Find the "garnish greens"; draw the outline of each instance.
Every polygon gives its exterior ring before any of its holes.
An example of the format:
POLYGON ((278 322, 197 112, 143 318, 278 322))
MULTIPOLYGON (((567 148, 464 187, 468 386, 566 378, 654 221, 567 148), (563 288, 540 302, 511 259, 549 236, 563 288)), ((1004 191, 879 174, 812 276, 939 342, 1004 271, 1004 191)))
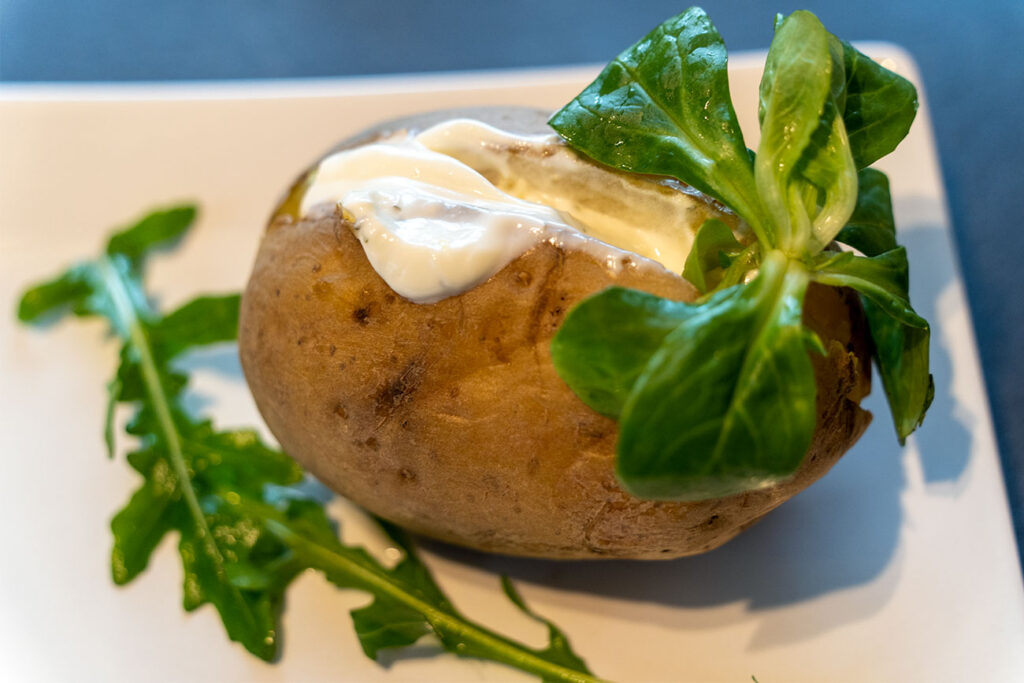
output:
POLYGON ((730 97, 725 43, 703 10, 694 7, 663 23, 612 61, 592 83, 549 122, 580 153, 624 171, 672 176, 727 204, 749 225, 757 241, 744 248, 718 220, 701 225, 683 275, 706 295, 695 304, 682 304, 615 287, 587 299, 570 312, 551 345, 558 373, 587 404, 620 422, 616 471, 623 486, 638 497, 672 500, 692 500, 738 493, 782 480, 794 473, 808 448, 816 425, 816 385, 808 351, 823 353, 821 342, 802 322, 803 297, 809 282, 854 288, 861 296, 874 346, 874 355, 901 443, 920 424, 934 392, 928 365, 929 326, 909 305, 906 251, 897 245, 887 178, 869 165, 893 150, 909 130, 918 106, 914 86, 830 34, 809 11, 778 17, 759 91, 760 144, 755 152, 747 150, 730 97), (862 253, 826 251, 834 240, 862 253))
POLYGON ((218 611, 229 637, 265 661, 276 657, 280 640, 280 615, 287 586, 306 568, 321 571, 335 586, 368 592, 374 600, 350 614, 365 655, 376 660, 381 650, 410 646, 428 633, 436 636, 445 650, 463 656, 495 661, 551 681, 596 681, 557 626, 533 613, 506 579, 502 590, 521 611, 547 625, 549 637, 546 649, 529 648, 467 619, 451 604, 401 531, 385 524, 383 528, 403 557, 390 569, 361 548, 342 544, 320 501, 303 487, 304 473, 288 456, 265 445, 252 430, 216 430, 210 421, 191 416, 182 404, 187 379, 173 363, 192 348, 236 339, 239 296, 201 297, 166 315, 157 310, 142 286, 146 256, 155 248, 177 240, 193 222, 195 209, 186 205, 155 213, 110 238, 104 253, 95 260, 79 263, 54 279, 27 290, 20 302, 18 317, 28 323, 65 313, 106 318, 122 344, 116 377, 110 382, 105 438, 111 456, 114 452, 113 408, 120 402, 134 409, 126 430, 138 441, 126 459, 142 478, 140 486, 111 522, 113 534, 112 571, 115 583, 127 584, 144 570, 154 549, 169 532, 176 532, 184 571, 184 607, 188 612, 210 602, 218 611))

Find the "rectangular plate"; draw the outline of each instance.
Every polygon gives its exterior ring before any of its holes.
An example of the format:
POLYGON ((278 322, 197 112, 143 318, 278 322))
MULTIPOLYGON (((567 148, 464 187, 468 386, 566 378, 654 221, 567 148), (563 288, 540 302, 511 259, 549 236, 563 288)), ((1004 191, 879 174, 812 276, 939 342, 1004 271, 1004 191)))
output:
MULTIPOLYGON (((394 657, 383 668, 362 656, 346 611, 367 601, 359 592, 337 590, 310 572, 289 592, 282 659, 266 665, 227 641, 212 607, 187 616, 181 609, 181 566, 170 538, 161 545, 147 573, 127 588, 115 589, 109 577, 110 519, 138 482, 126 465, 105 462, 101 434, 105 384, 114 367, 115 349, 99 322, 63 322, 42 330, 15 326, 13 306, 22 287, 99 250, 107 231, 156 206, 189 199, 201 204, 201 222, 178 250, 154 259, 149 283, 165 308, 203 291, 232 291, 243 287, 268 210, 297 173, 337 140, 380 120, 427 109, 498 104, 559 107, 594 76, 593 68, 295 82, 105 86, 25 86, 0 89, 0 377, 0 447, 5 465, 0 494, 3 557, 0 564, 0 660, 6 680, 375 681, 420 680, 530 680, 503 667, 441 655, 428 643, 394 657)), ((667 562, 552 562, 512 560, 429 546, 425 557, 458 606, 486 624, 540 646, 544 629, 522 617, 499 593, 498 573, 510 574, 534 608, 565 628, 577 650, 599 676, 622 680, 779 681, 1024 681, 1024 594, 984 388, 955 257, 927 108, 923 105, 913 130, 899 151, 879 165, 891 175, 901 241, 910 248, 914 305, 934 324, 932 362, 937 391, 927 422, 903 450, 897 444, 880 388, 868 402, 877 419, 863 440, 821 481, 728 545, 705 556, 667 562)), ((221 349, 194 357, 196 405, 227 426, 259 422, 232 353, 221 349)), ((733 59, 733 96, 746 130, 755 131, 759 56, 733 59)), ((347 538, 376 542, 367 520, 340 501, 335 504, 347 538)), ((920 84, 909 56, 893 46, 874 45, 873 54, 920 84)))

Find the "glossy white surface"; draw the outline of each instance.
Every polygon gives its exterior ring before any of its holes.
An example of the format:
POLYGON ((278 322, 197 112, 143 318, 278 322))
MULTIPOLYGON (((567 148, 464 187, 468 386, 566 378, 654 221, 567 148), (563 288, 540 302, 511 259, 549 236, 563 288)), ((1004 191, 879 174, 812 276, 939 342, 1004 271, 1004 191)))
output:
POLYGON ((332 154, 319 163, 300 203, 303 215, 319 205, 339 206, 350 221, 370 264, 395 292, 417 303, 432 303, 461 293, 487 280, 514 259, 544 239, 568 248, 583 248, 616 272, 629 251, 654 260, 675 272, 682 272, 697 229, 705 216, 702 200, 652 179, 617 172, 578 156, 554 135, 518 135, 467 118, 438 123, 421 132, 400 130, 382 140, 332 154))
MULTIPOLYGON (((14 325, 14 300, 21 287, 99 249, 107 230, 156 205, 192 198, 202 204, 202 220, 178 251, 154 259, 149 283, 169 307, 200 291, 238 290, 246 278, 263 220, 293 175, 338 139, 383 118, 438 107, 489 104, 561 105, 595 73, 592 69, 532 72, 296 83, 96 88, 12 88, 0 92, 0 446, 5 467, 0 490, 0 657, 5 680, 32 681, 497 681, 530 679, 498 666, 441 657, 399 656, 383 669, 362 656, 345 610, 367 601, 360 593, 336 591, 314 574, 303 576, 288 597, 282 660, 266 666, 226 640, 212 608, 185 616, 180 607, 180 567, 171 538, 160 547, 147 573, 129 587, 117 590, 109 579, 109 520, 137 482, 126 466, 104 458, 101 434, 105 382, 113 368, 115 349, 98 322, 65 321, 42 331, 14 325)), ((473 617, 539 644, 544 634, 499 596, 497 573, 510 573, 531 605, 563 627, 596 674, 632 681, 736 681, 787 682, 1024 681, 1024 592, 966 303, 950 245, 948 218, 925 105, 911 134, 899 151, 880 166, 891 174, 901 241, 910 248, 914 305, 933 323, 932 363, 938 391, 926 425, 900 450, 879 391, 870 400, 877 424, 828 476, 727 546, 705 556, 664 563, 554 563, 493 558, 430 546, 425 556, 454 601, 473 617)), ((212 351, 193 359, 197 407, 214 412, 220 424, 252 424, 257 418, 230 352, 212 351)), ((750 60, 734 60, 733 95, 747 131, 755 121, 757 69, 750 60)), ((905 53, 877 45, 873 51, 916 79, 905 53)), ((365 538, 365 524, 339 501, 347 535, 365 538)))

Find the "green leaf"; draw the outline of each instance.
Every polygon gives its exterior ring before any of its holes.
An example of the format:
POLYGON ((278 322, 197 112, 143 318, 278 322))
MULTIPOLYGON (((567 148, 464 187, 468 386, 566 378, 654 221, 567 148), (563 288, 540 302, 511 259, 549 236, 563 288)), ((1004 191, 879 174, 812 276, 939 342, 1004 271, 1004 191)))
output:
POLYGON ((759 91, 760 145, 756 153, 744 151, 728 92, 724 43, 701 9, 692 9, 668 21, 614 60, 590 86, 550 121, 578 152, 625 171, 672 175, 722 201, 749 223, 759 242, 740 249, 724 226, 708 223, 699 231, 683 274, 710 297, 694 310, 663 318, 659 300, 602 293, 578 305, 551 344, 556 369, 576 394, 595 410, 620 419, 618 474, 626 488, 640 497, 689 499, 739 491, 784 477, 795 467, 813 432, 813 379, 804 349, 821 350, 821 342, 791 314, 799 308, 811 264, 819 282, 861 290, 900 438, 919 421, 932 393, 922 335, 926 327, 906 299, 906 256, 895 244, 887 182, 881 173, 860 168, 892 150, 910 128, 916 106, 914 87, 836 38, 808 11, 778 16, 759 91), (764 254, 775 250, 774 258, 792 261, 776 284, 739 289, 764 254), (857 262, 853 256, 818 255, 836 237, 874 258, 857 262), (729 450, 748 452, 749 459, 723 456, 729 450), (779 392, 771 407, 769 385, 779 392), (777 377, 793 375, 789 385, 777 377))
POLYGON ((860 294, 874 345, 874 355, 882 380, 900 443, 920 425, 934 395, 934 382, 929 370, 930 329, 928 323, 912 309, 908 293, 908 266, 905 249, 898 247, 872 257, 862 257, 846 252, 820 255, 815 265, 814 280, 825 284, 850 287, 860 294))
POLYGON ((693 245, 684 265, 683 276, 703 293, 710 291, 718 284, 724 271, 743 250, 743 246, 737 240, 728 225, 717 219, 707 219, 697 231, 693 245))
POLYGON ((701 8, 692 8, 660 24, 651 33, 616 57, 584 91, 552 117, 549 123, 575 150, 620 170, 672 176, 727 204, 749 223, 764 242, 771 236, 760 231, 767 227, 754 183, 751 162, 729 94, 726 47, 717 30, 701 8))
POLYGON ((838 287, 851 287, 880 306, 892 316, 903 323, 914 327, 927 328, 927 323, 916 314, 910 305, 907 292, 908 284, 908 266, 905 248, 897 248, 874 257, 861 257, 849 252, 832 252, 820 254, 814 265, 814 279, 820 283, 838 287))
POLYGON ((807 350, 808 337, 800 316, 808 276, 778 252, 768 254, 756 279, 750 284, 721 291, 699 307, 700 311, 667 336, 635 385, 622 413, 616 471, 624 487, 635 495, 650 499, 695 500, 724 496, 776 483, 792 475, 809 447, 816 421, 816 383, 807 350))
POLYGON ((876 256, 897 247, 894 219, 888 179, 883 172, 870 168, 865 168, 858 172, 858 183, 859 189, 856 207, 848 223, 836 236, 836 240, 858 250, 867 256, 876 256))
POLYGON ((864 168, 893 151, 909 131, 916 114, 918 103, 916 90, 912 83, 884 67, 858 51, 848 43, 842 42, 846 81, 846 95, 843 111, 843 117, 852 155, 858 168, 864 168))
POLYGON ((151 250, 171 244, 178 239, 191 227, 196 215, 196 208, 192 205, 182 205, 150 213, 130 227, 114 234, 109 240, 106 251, 108 255, 120 255, 126 257, 136 268, 151 250))
POLYGON ((632 388, 653 354, 661 345, 668 334, 678 327, 680 323, 694 314, 695 309, 685 303, 672 301, 643 292, 617 287, 612 287, 585 300, 570 311, 551 343, 552 360, 559 375, 584 402, 598 412, 613 417, 618 417, 632 388))
MULTIPOLYGON (((798 11, 785 18, 777 30, 770 47, 760 87, 761 138, 754 165, 757 190, 777 229, 777 240, 772 244, 795 256, 801 255, 814 241, 814 221, 818 214, 819 193, 831 191, 833 185, 846 173, 843 154, 848 155, 841 124, 837 122, 832 87, 833 62, 829 47, 829 35, 815 16, 805 11, 798 11), (828 155, 828 160, 818 162, 812 180, 823 183, 833 182, 826 187, 817 187, 809 194, 804 182, 808 164, 823 153, 828 155)), ((852 194, 843 184, 835 192, 850 194, 845 200, 851 211, 856 194, 855 185, 852 194)), ((840 218, 844 223, 848 213, 840 218)))
MULTIPOLYGON (((431 623, 422 612, 390 596, 377 595, 370 605, 351 612, 356 632, 365 654, 376 660, 381 649, 403 647, 412 645, 425 635, 435 633, 431 623)), ((389 572, 393 581, 403 586, 405 590, 428 603, 455 614, 455 610, 448 599, 439 588, 407 539, 398 529, 384 522, 384 527, 394 544, 404 553, 401 561, 389 572)))
POLYGON ((145 251, 179 234, 191 219, 190 210, 163 212, 112 238, 110 252, 26 293, 23 299, 26 319, 35 320, 47 312, 64 310, 106 318, 123 343, 116 377, 109 383, 105 441, 113 449, 113 413, 119 403, 134 411, 126 427, 139 443, 126 457, 143 481, 110 523, 114 538, 111 566, 115 583, 127 584, 145 570, 156 547, 170 534, 176 534, 184 573, 182 606, 189 611, 210 604, 217 610, 228 636, 265 661, 276 657, 280 638, 280 616, 288 586, 304 569, 319 568, 338 586, 363 590, 374 596, 373 602, 352 615, 364 651, 375 659, 382 648, 409 646, 427 632, 437 634, 445 648, 459 655, 494 660, 553 681, 596 681, 578 659, 567 660, 562 648, 550 653, 529 648, 465 619, 451 605, 403 535, 395 527, 384 526, 405 558, 390 570, 362 549, 341 544, 322 503, 302 486, 303 472, 293 460, 264 444, 253 430, 217 430, 210 421, 193 417, 183 407, 187 377, 171 368, 172 359, 195 346, 233 340, 237 329, 238 296, 202 297, 165 316, 151 306, 142 284, 145 251))
POLYGON ((115 583, 122 585, 131 581, 147 567, 150 556, 165 535, 178 526, 177 520, 182 514, 177 480, 166 460, 155 455, 143 463, 145 480, 131 498, 127 505, 116 514, 111 523, 114 540, 112 555, 112 573, 115 583))
POLYGON ((376 597, 370 605, 353 611, 352 615, 364 652, 376 659, 382 649, 410 645, 429 632, 437 636, 445 650, 462 657, 472 657, 496 661, 535 675, 545 681, 597 681, 566 643, 557 643, 542 650, 527 647, 467 619, 456 610, 434 581, 410 545, 391 527, 385 526, 405 558, 392 569, 386 568, 361 549, 343 545, 328 529, 323 519, 273 517, 268 514, 268 527, 286 543, 304 563, 323 572, 330 581, 343 588, 357 588, 371 593, 376 597))
POLYGON ((586 666, 582 659, 573 652, 564 633, 551 621, 539 615, 529 608, 509 578, 503 575, 501 579, 502 588, 507 597, 525 614, 548 628, 548 646, 543 652, 550 660, 561 664, 569 668, 586 671, 586 666))
POLYGON ((161 319, 156 326, 156 333, 161 342, 162 350, 170 357, 176 356, 184 350, 200 346, 236 340, 240 299, 239 294, 220 296, 205 296, 196 298, 161 319))
POLYGON ((86 303, 94 293, 93 283, 96 277, 95 269, 86 263, 73 267, 52 280, 36 285, 25 292, 19 302, 17 316, 23 322, 34 322, 50 314, 60 314, 69 309, 81 315, 89 314, 86 303))
POLYGON ((115 455, 115 442, 114 423, 116 411, 116 407, 122 388, 120 380, 116 377, 107 384, 107 399, 104 422, 104 442, 107 452, 108 458, 113 459, 115 455))

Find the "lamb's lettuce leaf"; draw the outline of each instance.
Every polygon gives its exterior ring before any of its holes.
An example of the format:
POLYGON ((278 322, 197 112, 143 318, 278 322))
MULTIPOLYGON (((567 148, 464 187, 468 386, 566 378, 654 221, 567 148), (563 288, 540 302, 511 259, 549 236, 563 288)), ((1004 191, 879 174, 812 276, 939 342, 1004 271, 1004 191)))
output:
POLYGON ((551 119, 549 124, 577 149, 603 163, 624 170, 673 176, 728 205, 757 229, 765 226, 749 157, 729 93, 726 46, 704 10, 694 7, 665 22, 609 63, 598 78, 551 119))
POLYGON ((821 343, 803 327, 798 314, 808 276, 824 284, 853 287, 862 294, 880 371, 901 440, 920 423, 932 392, 927 366, 928 326, 913 310, 907 297, 907 255, 896 245, 884 175, 863 167, 892 150, 908 130, 917 107, 914 86, 831 35, 811 13, 800 11, 778 19, 759 92, 761 140, 756 153, 745 153, 729 96, 724 43, 702 10, 693 8, 665 22, 611 63, 585 91, 552 118, 551 124, 577 151, 621 170, 674 176, 724 202, 745 220, 759 241, 738 251, 714 226, 701 231, 683 274, 708 295, 692 306, 664 303, 649 295, 629 295, 619 290, 593 296, 570 313, 552 345, 557 371, 585 402, 607 415, 619 415, 618 475, 628 491, 658 499, 691 499, 756 487, 793 474, 813 434, 816 388, 805 351, 821 343), (738 285, 781 259, 782 284, 769 286, 763 271, 747 285, 738 285), (866 255, 822 253, 837 237, 866 255), (764 292, 788 292, 782 299, 764 292))
POLYGON ((696 308, 685 303, 673 301, 644 292, 620 287, 612 287, 585 300, 570 311, 551 343, 551 351, 556 367, 567 370, 561 376, 587 404, 602 414, 618 418, 631 391, 653 355, 662 345, 666 337, 682 323, 698 312, 696 308))
POLYGON ((874 168, 860 171, 861 189, 857 207, 850 222, 836 238, 866 255, 862 258, 850 253, 819 255, 815 279, 820 282, 853 288, 859 292, 874 344, 873 353, 890 407, 897 435, 901 443, 920 425, 934 395, 933 379, 929 372, 930 329, 928 323, 914 312, 909 302, 909 267, 905 250, 897 245, 888 178, 874 168))
POLYGON ((705 293, 715 288, 723 279, 726 271, 730 268, 744 249, 743 245, 738 241, 729 226, 719 219, 712 218, 705 221, 697 231, 693 244, 685 262, 682 275, 701 292, 705 293))
POLYGON ((918 102, 916 89, 910 81, 884 67, 874 60, 860 52, 847 42, 841 41, 846 79, 843 118, 851 152, 858 169, 865 168, 892 152, 908 133, 916 114, 918 102))
POLYGON ((875 256, 894 249, 898 246, 896 238, 895 225, 888 177, 882 172, 872 168, 865 168, 858 172, 858 192, 857 203, 849 220, 836 237, 837 241, 852 247, 867 256, 875 256))
POLYGON ((766 259, 754 282, 720 291, 703 304, 691 307, 693 314, 669 334, 654 353, 630 393, 621 415, 617 474, 625 489, 642 498, 695 500, 725 496, 775 483, 788 477, 799 464, 809 446, 816 419, 814 373, 806 350, 811 336, 802 323, 802 304, 808 279, 800 264, 790 263, 777 251, 766 259))

